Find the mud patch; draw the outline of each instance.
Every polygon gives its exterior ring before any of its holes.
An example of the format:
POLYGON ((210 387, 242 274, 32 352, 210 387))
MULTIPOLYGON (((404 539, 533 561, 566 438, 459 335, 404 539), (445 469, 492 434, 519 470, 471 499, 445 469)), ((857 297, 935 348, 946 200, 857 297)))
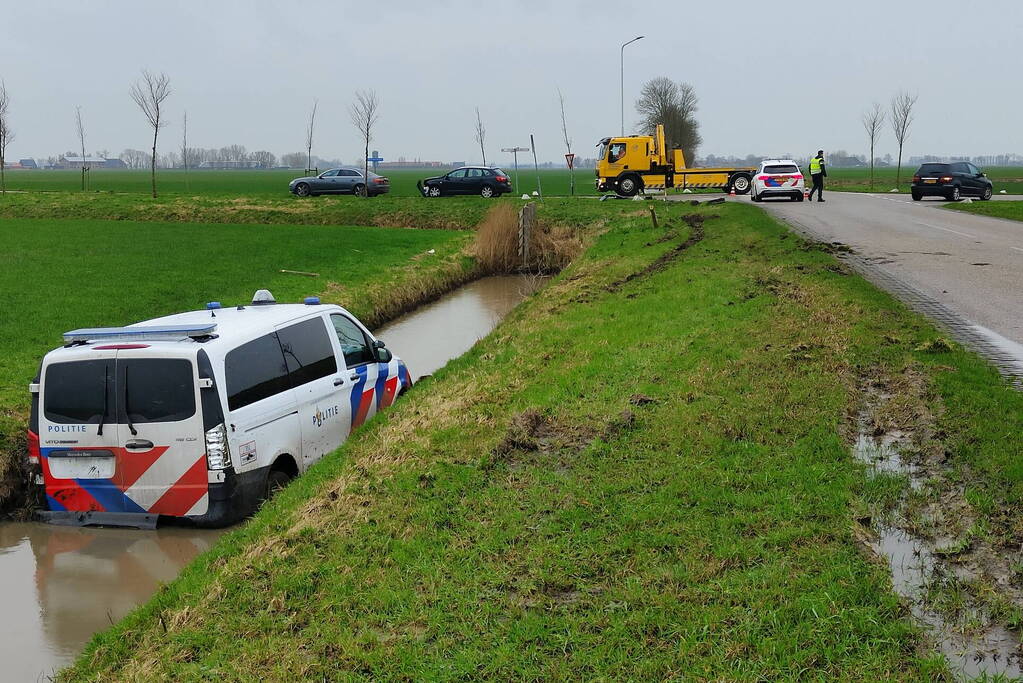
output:
POLYGON ((990 542, 976 538, 973 515, 960 486, 945 478, 944 452, 933 431, 933 418, 925 404, 926 381, 922 375, 909 368, 900 375, 870 379, 861 385, 864 401, 857 415, 853 456, 870 467, 871 477, 896 476, 908 482, 894 509, 880 510, 857 519, 869 532, 861 537, 865 546, 888 567, 894 592, 903 599, 916 623, 924 629, 928 642, 945 657, 960 679, 999 675, 1012 678, 1023 676, 1023 661, 1019 638, 999 616, 998 603, 1021 603, 1007 586, 1006 577, 1011 570, 1004 550, 990 547, 990 542), (1003 589, 994 601, 988 596, 999 586, 1003 589))

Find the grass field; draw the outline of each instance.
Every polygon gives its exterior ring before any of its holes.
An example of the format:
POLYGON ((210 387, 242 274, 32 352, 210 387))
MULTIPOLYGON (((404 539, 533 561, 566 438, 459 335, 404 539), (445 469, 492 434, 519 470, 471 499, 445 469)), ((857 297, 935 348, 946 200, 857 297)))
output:
POLYGON ((1019 221, 1023 221, 1023 202, 1017 201, 996 201, 994 202, 973 202, 969 204, 957 203, 950 203, 945 205, 946 208, 987 216, 1007 219, 1019 221))
POLYGON ((928 655, 903 606, 889 593, 887 572, 863 554, 854 517, 879 513, 871 505, 905 484, 896 478, 870 478, 849 454, 865 386, 887 385, 896 397, 890 423, 930 416, 953 482, 976 494, 959 514, 1020 515, 1023 474, 1013 462, 1023 447, 1023 399, 972 353, 925 345, 938 334, 931 326, 837 264, 831 256, 802 242, 753 206, 728 205, 683 221, 687 206, 663 207, 661 229, 655 231, 641 211, 618 214, 587 253, 462 358, 449 365, 300 479, 143 607, 96 640, 63 679, 243 677, 245 671, 276 679, 395 678, 426 679, 782 679, 935 680, 946 675, 941 657, 928 655))
MULTIPOLYGON (((158 188, 161 194, 216 197, 288 197, 287 187, 290 180, 301 175, 301 171, 193 171, 167 170, 158 172, 158 188)), ((60 192, 80 192, 80 173, 76 171, 41 171, 12 171, 8 173, 8 187, 13 190, 60 192)), ((149 192, 149 175, 142 171, 95 170, 91 172, 90 191, 94 193, 124 193, 145 194, 149 192)), ((399 197, 420 197, 415 181, 444 172, 440 170, 400 170, 385 173, 392 181, 391 195, 399 197)), ((848 191, 869 191, 869 169, 831 169, 827 181, 829 189, 848 191)), ((984 169, 994 183, 996 193, 1003 189, 1010 193, 1023 193, 1023 168, 1011 167, 1003 168, 993 167, 984 169)), ((541 188, 546 196, 568 196, 570 187, 570 172, 566 169, 541 169, 538 176, 541 188)), ((575 169, 576 195, 596 195, 594 170, 590 169, 575 169)), ((875 191, 886 192, 895 186, 896 169, 878 168, 875 172, 875 191)), ((537 172, 520 168, 520 180, 515 194, 532 193, 537 187, 537 172)), ((899 188, 906 193, 915 167, 903 167, 899 188)))

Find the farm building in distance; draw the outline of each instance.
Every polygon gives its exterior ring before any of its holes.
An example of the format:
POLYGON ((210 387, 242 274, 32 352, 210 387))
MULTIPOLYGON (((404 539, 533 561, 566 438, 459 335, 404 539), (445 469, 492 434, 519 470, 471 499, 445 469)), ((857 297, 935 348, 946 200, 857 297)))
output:
POLYGON ((84 157, 63 155, 56 160, 52 165, 45 165, 44 168, 57 169, 81 169, 83 166, 90 169, 122 169, 127 168, 126 164, 120 158, 107 158, 96 156, 88 156, 84 157))

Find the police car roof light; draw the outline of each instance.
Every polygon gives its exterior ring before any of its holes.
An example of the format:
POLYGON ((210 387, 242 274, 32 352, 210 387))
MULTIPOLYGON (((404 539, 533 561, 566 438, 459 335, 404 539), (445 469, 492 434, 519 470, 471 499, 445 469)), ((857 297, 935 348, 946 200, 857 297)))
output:
POLYGON ((262 305, 275 304, 276 300, 270 291, 266 289, 259 289, 254 293, 251 305, 262 305))
POLYGON ((304 299, 304 303, 307 305, 319 305, 321 302, 319 298, 315 296, 311 296, 304 299))
POLYGON ((206 304, 206 310, 213 310, 222 308, 221 302, 217 301, 211 301, 206 304))
POLYGON ((86 342, 91 340, 106 341, 125 339, 169 340, 174 341, 186 338, 205 338, 213 335, 217 327, 216 323, 199 324, 115 327, 105 328, 83 328, 63 333, 64 342, 69 344, 86 342))

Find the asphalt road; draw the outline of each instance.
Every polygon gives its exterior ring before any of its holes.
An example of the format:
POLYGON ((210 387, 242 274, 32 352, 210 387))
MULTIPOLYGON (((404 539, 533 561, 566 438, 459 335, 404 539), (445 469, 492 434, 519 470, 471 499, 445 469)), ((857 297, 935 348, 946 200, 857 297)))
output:
MULTIPOLYGON (((906 195, 897 195, 825 192, 825 202, 792 202, 785 200, 766 200, 758 205, 819 241, 840 242, 851 247, 861 260, 880 270, 893 281, 903 283, 941 304, 960 318, 960 322, 1017 360, 1023 370, 1023 222, 985 217, 941 208, 945 201, 929 200, 914 202, 906 195)), ((999 200, 1023 200, 1023 196, 996 195, 999 200)), ((748 197, 736 197, 729 200, 749 201, 748 197)))

